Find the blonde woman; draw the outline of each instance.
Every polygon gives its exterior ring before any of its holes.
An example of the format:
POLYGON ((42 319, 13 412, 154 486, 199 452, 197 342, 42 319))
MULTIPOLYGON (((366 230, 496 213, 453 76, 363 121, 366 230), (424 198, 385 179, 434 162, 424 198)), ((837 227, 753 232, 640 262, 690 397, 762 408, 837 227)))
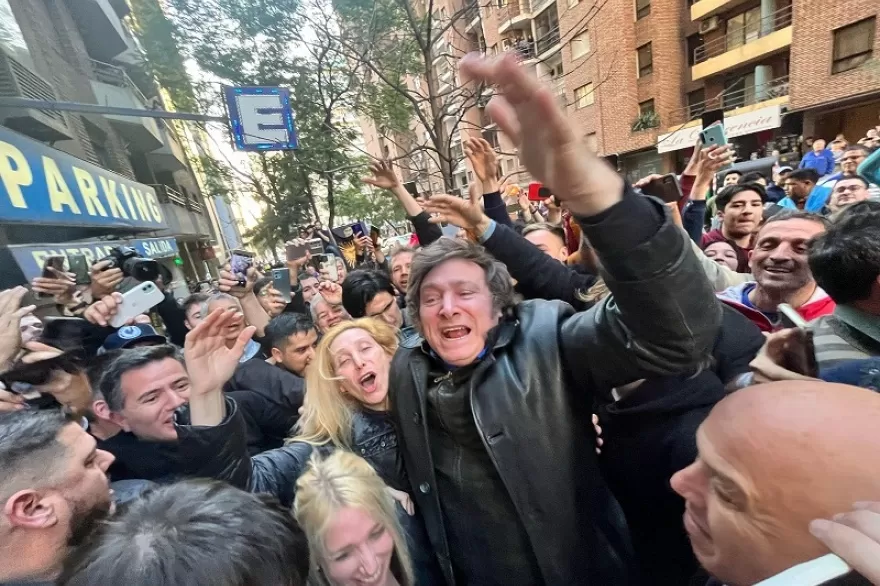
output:
POLYGON ((391 360, 398 345, 396 332, 384 322, 373 317, 343 322, 329 329, 321 340, 306 375, 306 400, 294 437, 283 447, 261 453, 250 460, 248 487, 250 491, 274 494, 286 507, 293 504, 297 482, 315 451, 324 456, 336 450, 348 450, 365 459, 388 487, 388 491, 401 505, 400 518, 417 560, 419 586, 441 583, 439 570, 420 516, 416 514, 411 498, 407 493, 409 483, 398 448, 397 434, 389 411, 389 376, 391 360))
POLYGON ((325 459, 313 455, 309 467, 297 482, 297 493, 294 509, 295 516, 308 538, 312 568, 310 572, 314 583, 323 586, 411 586, 415 584, 408 548, 395 512, 395 505, 382 480, 368 462, 348 451, 338 450, 325 459))

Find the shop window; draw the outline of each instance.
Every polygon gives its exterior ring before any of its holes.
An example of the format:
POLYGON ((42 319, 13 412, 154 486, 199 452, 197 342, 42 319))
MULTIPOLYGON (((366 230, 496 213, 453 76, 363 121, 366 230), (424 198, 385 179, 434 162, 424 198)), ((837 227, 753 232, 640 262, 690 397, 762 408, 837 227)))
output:
POLYGON ((833 31, 833 41, 832 74, 843 72, 853 69, 866 62, 872 57, 875 31, 875 16, 833 31))
POLYGON ((648 75, 653 72, 652 51, 651 41, 637 49, 637 59, 638 77, 640 78, 648 75))
POLYGON ((585 30, 571 39, 570 43, 572 55, 572 60, 578 59, 586 55, 590 52, 590 46, 589 31, 585 30))
POLYGON ((580 109, 591 105, 594 103, 595 97, 592 83, 588 83, 579 87, 574 90, 575 106, 576 109, 580 109))
POLYGON ((651 11, 651 7, 650 0, 636 0, 636 19, 638 20, 648 16, 651 11))

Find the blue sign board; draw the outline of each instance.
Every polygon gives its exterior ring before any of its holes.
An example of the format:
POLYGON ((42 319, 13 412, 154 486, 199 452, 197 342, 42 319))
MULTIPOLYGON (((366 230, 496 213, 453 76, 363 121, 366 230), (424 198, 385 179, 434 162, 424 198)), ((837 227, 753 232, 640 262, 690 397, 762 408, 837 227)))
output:
POLYGON ((129 246, 137 250, 141 256, 151 258, 162 258, 176 256, 180 253, 175 238, 150 238, 148 239, 105 241, 89 241, 43 244, 9 245, 8 248, 28 281, 41 275, 44 262, 47 256, 60 255, 66 257, 71 254, 81 254, 85 256, 89 265, 107 256, 112 248, 120 246, 129 246))
POLYGON ((153 188, 136 182, 33 140, 0 125, 0 222, 123 228, 149 230, 166 229, 164 216, 153 188))
POLYGON ((224 94, 229 116, 230 127, 237 150, 253 151, 290 150, 298 148, 298 143, 290 97, 290 92, 287 88, 273 87, 224 87, 224 94))

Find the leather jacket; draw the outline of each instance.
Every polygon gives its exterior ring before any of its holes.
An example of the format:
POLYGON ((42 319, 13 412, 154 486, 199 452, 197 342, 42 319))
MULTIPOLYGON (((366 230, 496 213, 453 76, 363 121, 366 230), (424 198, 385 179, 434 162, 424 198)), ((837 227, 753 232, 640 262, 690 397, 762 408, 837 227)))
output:
MULTIPOLYGON (((511 498, 532 545, 545 585, 622 585, 639 583, 630 571, 635 567, 623 517, 599 472, 591 416, 596 395, 610 395, 612 388, 648 376, 692 373, 708 362, 720 321, 721 310, 685 235, 666 216, 651 237, 632 250, 608 251, 603 257, 605 280, 613 295, 580 314, 561 301, 531 300, 520 303, 499 325, 496 338, 467 381, 471 410, 485 448, 511 498)), ((390 378, 392 401, 403 457, 416 500, 448 584, 455 583, 431 453, 426 401, 431 365, 430 349, 419 339, 408 339, 394 357, 390 378)))

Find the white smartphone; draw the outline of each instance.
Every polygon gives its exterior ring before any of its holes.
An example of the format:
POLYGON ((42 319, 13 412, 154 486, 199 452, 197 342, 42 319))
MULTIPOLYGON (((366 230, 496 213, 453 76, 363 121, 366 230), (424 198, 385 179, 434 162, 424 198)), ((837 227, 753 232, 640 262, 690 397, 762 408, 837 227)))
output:
POLYGON ((123 300, 116 315, 109 320, 109 325, 116 328, 120 328, 127 322, 137 316, 148 311, 153 307, 160 303, 164 300, 164 294, 153 282, 147 281, 138 284, 137 286, 122 294, 123 300))

